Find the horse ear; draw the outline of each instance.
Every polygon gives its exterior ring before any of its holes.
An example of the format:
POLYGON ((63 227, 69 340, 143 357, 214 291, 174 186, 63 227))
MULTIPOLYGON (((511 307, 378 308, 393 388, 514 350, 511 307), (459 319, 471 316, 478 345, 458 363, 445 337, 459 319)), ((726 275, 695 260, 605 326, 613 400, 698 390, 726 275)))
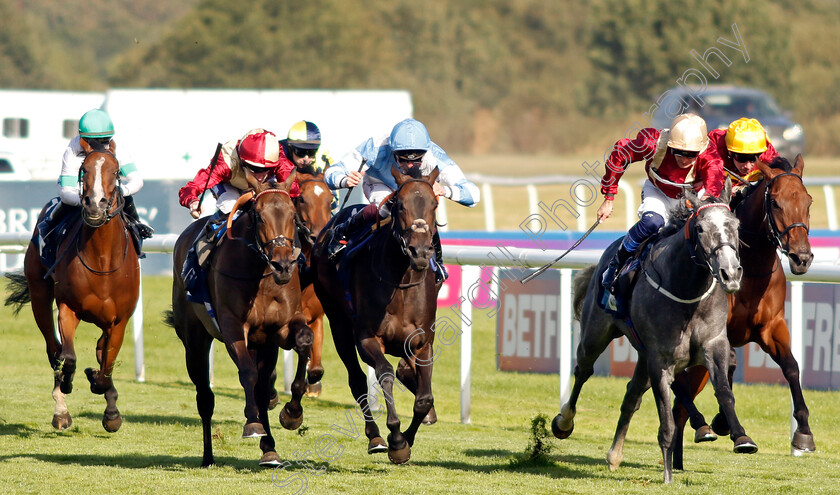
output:
POLYGON ((391 170, 391 174, 394 178, 396 181, 398 186, 401 186, 406 180, 406 175, 402 174, 396 166, 397 165, 392 165, 391 170))
POLYGON ((245 168, 245 177, 246 181, 251 188, 255 191, 260 191, 261 183, 245 168))
POLYGON ((291 187, 295 180, 297 176, 297 171, 295 168, 289 175, 285 181, 280 185, 280 189, 285 190, 286 192, 290 191, 291 187))
POLYGON ((798 154, 795 160, 793 171, 795 173, 801 177, 803 173, 804 165, 804 160, 801 154, 798 154))
POLYGON ((756 168, 761 171, 761 172, 765 178, 770 179, 772 178, 774 173, 771 167, 765 163, 759 160, 755 162, 756 168))
MULTIPOLYGON (((296 181, 300 183, 301 183, 308 180, 312 180, 316 177, 311 174, 306 173, 302 172, 297 172, 296 175, 296 181)), ((319 174, 322 175, 324 174, 319 174)))
POLYGON ((116 155, 116 144, 115 140, 111 139, 109 143, 108 148, 111 153, 111 154, 116 155))
POLYGON ((687 189, 685 193, 685 205, 688 209, 692 211, 698 207, 701 203, 701 201, 695 192, 691 189, 687 189))
POLYGON ((724 189, 720 198, 723 203, 729 204, 731 199, 732 187, 732 182, 729 176, 726 176, 725 182, 724 189))
POLYGON ((92 153, 93 149, 90 144, 89 144, 85 138, 80 138, 80 144, 82 148, 86 155, 92 153))
POLYGON ((436 182, 439 175, 440 171, 438 167, 436 167, 432 172, 432 173, 427 176, 423 177, 432 184, 436 182))

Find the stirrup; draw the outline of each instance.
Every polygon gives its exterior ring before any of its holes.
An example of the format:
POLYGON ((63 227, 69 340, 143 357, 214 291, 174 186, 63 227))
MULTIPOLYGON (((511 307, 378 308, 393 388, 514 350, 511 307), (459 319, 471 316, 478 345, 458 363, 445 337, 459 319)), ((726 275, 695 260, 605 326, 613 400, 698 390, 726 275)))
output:
POLYGON ((142 223, 137 223, 136 225, 138 233, 142 239, 147 239, 151 238, 154 233, 154 229, 150 226, 146 225, 142 223))
POLYGON ((329 261, 335 261, 342 252, 346 249, 347 245, 347 240, 343 238, 339 239, 333 239, 327 248, 327 255, 329 261))

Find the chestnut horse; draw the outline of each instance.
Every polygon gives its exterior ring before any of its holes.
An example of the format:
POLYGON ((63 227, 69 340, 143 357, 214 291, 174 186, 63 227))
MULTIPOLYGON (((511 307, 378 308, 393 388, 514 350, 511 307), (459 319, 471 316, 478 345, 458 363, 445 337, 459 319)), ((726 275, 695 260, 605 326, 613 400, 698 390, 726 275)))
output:
POLYGON ((248 181, 252 188, 240 197, 229 216, 226 235, 215 249, 207 277, 214 319, 203 304, 188 301, 181 270, 191 244, 203 230, 206 218, 193 222, 179 237, 174 250, 173 307, 167 319, 174 327, 185 348, 187 370, 196 388, 196 401, 203 428, 203 466, 213 465, 211 420, 215 401, 209 378, 209 350, 214 337, 222 342, 239 370, 238 377, 245 393, 245 423, 242 438, 260 438, 261 466, 276 466, 281 464, 269 426, 268 410, 271 387, 270 377, 276 366, 279 348, 296 350, 299 357, 290 400, 280 412, 281 426, 293 430, 300 426, 303 418, 301 399, 305 390, 305 369, 313 338, 301 309, 301 292, 297 265, 298 251, 294 246, 295 226, 295 208, 288 191, 295 178, 294 171, 281 185, 272 178, 264 185, 248 175, 248 181), (236 218, 239 209, 245 210, 236 218))
MULTIPOLYGON (((813 258, 809 241, 809 210, 812 200, 802 181, 804 162, 800 154, 792 165, 785 158, 777 158, 768 165, 760 162, 755 163, 765 178, 747 189, 743 198, 733 210, 740 220, 741 256, 744 272, 741 290, 728 296, 730 309, 727 321, 727 334, 732 347, 739 347, 751 342, 758 344, 779 365, 790 388, 795 418, 798 424, 791 443, 792 447, 801 452, 814 452, 815 446, 812 433, 808 424, 809 412, 802 393, 799 367, 791 351, 789 330, 784 317, 784 305, 786 294, 786 278, 776 249, 786 254, 792 274, 799 275, 806 273, 813 258)), ((715 440, 716 436, 712 434, 704 419, 689 401, 681 400, 675 404, 674 410, 677 420, 678 432, 682 432, 687 418, 686 405, 691 409, 691 425, 698 430, 695 441, 715 440)), ((675 381, 675 392, 696 397, 707 381, 708 375, 704 368, 698 367, 687 371, 675 381)), ((718 414, 712 424, 712 429, 719 435, 729 434, 729 428, 724 418, 718 414)), ((736 364, 733 350, 728 376, 731 385, 736 364)), ((679 459, 675 454, 675 466, 679 459)))
MULTIPOLYGON (((383 393, 387 414, 388 439, 387 450, 391 461, 398 465, 408 461, 417 430, 434 405, 431 384, 437 289, 430 261, 434 253, 432 237, 436 228, 435 213, 438 203, 432 187, 439 173, 437 168, 429 176, 415 177, 401 174, 394 166, 391 171, 399 188, 382 203, 390 206, 391 217, 389 223, 380 225, 367 243, 360 248, 349 248, 340 263, 347 265, 349 295, 346 299, 343 278, 323 250, 326 228, 314 250, 312 265, 316 272, 315 289, 328 317, 337 352, 348 372, 350 389, 365 418, 365 433, 369 440, 368 453, 382 452, 387 448, 369 408, 367 379, 359 364, 359 358, 374 369, 383 393), (394 403, 393 390, 395 377, 415 395, 411 425, 402 433, 394 403), (401 358, 396 373, 386 358, 385 353, 401 358)), ((338 214, 331 222, 346 215, 338 214)))
MULTIPOLYGON (((324 179, 324 172, 322 171, 315 175, 298 172, 297 178, 300 188, 300 196, 295 201, 302 251, 307 259, 307 265, 311 267, 311 260, 312 252, 316 239, 331 217, 331 205, 333 198, 332 194, 324 179)), ((307 397, 318 397, 321 392, 321 379, 324 373, 324 369, 321 361, 323 341, 323 324, 324 310, 315 293, 314 286, 309 285, 302 291, 302 299, 303 311, 309 325, 313 332, 314 338, 308 367, 307 386, 307 397)))
MULTIPOLYGON (((74 337, 80 320, 94 324, 103 331, 97 343, 96 354, 100 369, 86 368, 85 373, 90 383, 91 392, 104 395, 107 404, 101 423, 107 432, 115 432, 121 427, 122 419, 116 404, 118 394, 112 379, 115 362, 123 341, 125 329, 138 301, 140 277, 138 256, 121 212, 125 202, 120 189, 119 162, 115 156, 116 146, 112 140, 110 152, 96 142, 89 143, 82 138, 81 143, 86 155, 80 170, 81 216, 73 219, 68 233, 58 247, 57 261, 53 271, 42 263, 36 243, 37 229, 25 254, 24 275, 16 274, 9 276, 12 280, 12 294, 6 301, 6 305, 15 304, 18 312, 23 304, 30 302, 35 320, 45 340, 48 360, 55 375, 53 394, 55 409, 52 424, 56 429, 65 430, 73 424, 64 396, 71 393, 77 360, 74 347, 74 337), (53 319, 53 300, 58 307, 58 340, 56 336, 53 319)), ((46 212, 46 207, 39 216, 39 222, 46 212)))

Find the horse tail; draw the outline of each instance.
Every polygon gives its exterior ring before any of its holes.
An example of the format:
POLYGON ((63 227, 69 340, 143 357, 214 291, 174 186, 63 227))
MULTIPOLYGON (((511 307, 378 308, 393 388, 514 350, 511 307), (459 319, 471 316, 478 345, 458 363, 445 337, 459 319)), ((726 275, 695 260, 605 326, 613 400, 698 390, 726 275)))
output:
POLYGON ((4 304, 7 306, 15 306, 13 314, 16 316, 20 311, 23 306, 31 302, 31 297, 29 287, 25 275, 21 272, 17 272, 13 273, 8 273, 4 276, 9 280, 7 288, 11 291, 4 304))
POLYGON ((590 265, 578 272, 573 279, 573 288, 574 296, 573 301, 574 315, 575 319, 580 320, 582 312, 583 302, 586 295, 588 285, 597 267, 596 265, 590 265))
POLYGON ((166 325, 174 328, 175 324, 174 313, 172 309, 170 308, 162 313, 162 322, 166 325))

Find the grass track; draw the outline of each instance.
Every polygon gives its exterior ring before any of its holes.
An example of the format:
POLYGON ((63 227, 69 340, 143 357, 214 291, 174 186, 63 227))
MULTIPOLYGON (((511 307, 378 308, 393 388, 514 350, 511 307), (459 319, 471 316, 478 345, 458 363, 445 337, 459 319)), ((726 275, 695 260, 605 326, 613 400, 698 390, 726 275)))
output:
MULTIPOLYGON (((475 317, 472 381, 472 424, 459 423, 459 352, 456 344, 443 350, 434 370, 434 388, 439 424, 421 427, 408 465, 392 466, 384 455, 367 456, 365 438, 351 439, 331 429, 332 425, 347 427, 346 413, 353 408, 344 372, 326 336, 324 393, 320 399, 305 399, 304 434, 282 430, 274 410, 271 421, 280 457, 293 463, 285 472, 260 469, 258 441, 241 438, 244 402, 232 363, 222 349, 216 348, 215 468, 200 469, 201 435, 193 389, 185 370, 182 347, 171 329, 160 323, 160 313, 167 308, 171 281, 165 277, 144 278, 146 383, 134 382, 132 338, 126 339, 115 376, 124 423, 119 433, 107 434, 100 425, 105 399, 90 393, 82 372, 76 375, 75 390, 67 399, 75 424, 68 432, 55 432, 50 425, 53 403, 50 396, 52 381, 40 337, 27 306, 16 319, 6 307, 1 308, 0 349, 0 485, 6 493, 80 494, 85 493, 295 493, 306 480, 306 493, 446 493, 469 494, 500 493, 839 493, 840 489, 840 393, 805 391, 819 453, 801 458, 789 456, 789 393, 781 386, 736 385, 737 410, 747 430, 760 447, 758 455, 736 456, 728 439, 686 449, 686 472, 676 472, 673 487, 664 487, 656 438, 657 419, 649 393, 630 428, 623 467, 611 473, 603 460, 611 440, 626 379, 593 377, 583 391, 573 436, 565 441, 552 440, 551 466, 511 469, 508 462, 528 445, 530 420, 539 412, 551 418, 558 412, 557 376, 500 372, 495 369, 495 322, 479 312, 475 317), (318 439, 329 433, 337 440, 329 451, 337 458, 328 463, 314 454, 318 439), (313 461, 308 465, 295 464, 296 455, 313 461), (275 481, 290 480, 286 487, 271 484, 275 481)), ((94 344, 99 332, 84 324, 76 338, 79 370, 94 364, 94 344)), ((411 395, 398 392, 395 402, 404 421, 411 410, 411 395)), ((709 415, 716 409, 709 389, 698 398, 702 409, 709 415)))

